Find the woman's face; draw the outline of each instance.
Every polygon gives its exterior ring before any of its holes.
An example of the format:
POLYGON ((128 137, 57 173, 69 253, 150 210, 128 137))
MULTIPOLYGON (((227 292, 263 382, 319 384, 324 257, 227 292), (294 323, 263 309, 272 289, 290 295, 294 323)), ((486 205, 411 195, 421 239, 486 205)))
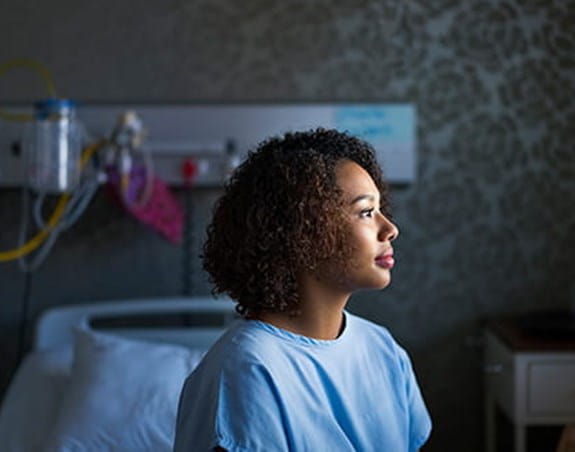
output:
POLYGON ((361 289, 384 289, 391 281, 391 270, 394 265, 392 242, 397 237, 399 232, 396 226, 380 212, 380 193, 369 173, 356 163, 345 159, 336 166, 336 180, 343 194, 343 202, 344 216, 349 222, 349 232, 346 238, 353 251, 349 258, 342 262, 336 259, 332 262, 327 262, 321 273, 320 279, 334 287, 349 293, 361 289))

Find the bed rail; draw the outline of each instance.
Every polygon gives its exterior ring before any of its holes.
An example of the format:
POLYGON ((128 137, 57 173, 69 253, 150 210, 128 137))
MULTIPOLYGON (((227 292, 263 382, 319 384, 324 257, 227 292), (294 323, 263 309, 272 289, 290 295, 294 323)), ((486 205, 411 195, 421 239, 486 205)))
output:
POLYGON ((94 319, 105 318, 124 318, 129 316, 179 314, 191 316, 219 315, 223 321, 218 325, 211 325, 178 326, 174 327, 166 326, 152 328, 135 326, 105 329, 107 331, 134 338, 198 346, 208 346, 216 340, 235 316, 235 304, 228 298, 198 297, 180 297, 178 298, 159 298, 124 300, 107 300, 100 302, 52 307, 43 312, 39 319, 35 330, 34 345, 34 350, 43 350, 66 344, 73 343, 73 332, 76 327, 91 328, 91 323, 94 319))

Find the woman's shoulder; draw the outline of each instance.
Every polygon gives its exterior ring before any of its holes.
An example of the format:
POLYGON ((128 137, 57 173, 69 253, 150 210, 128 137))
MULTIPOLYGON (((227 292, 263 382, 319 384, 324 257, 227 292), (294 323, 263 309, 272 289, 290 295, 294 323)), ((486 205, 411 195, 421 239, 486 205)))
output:
POLYGON ((229 371, 233 372, 237 371, 238 366, 245 367, 243 366, 257 365, 266 361, 267 356, 275 354, 274 338, 268 334, 263 329, 259 327, 258 322, 249 320, 240 319, 235 322, 220 338, 207 353, 203 361, 206 366, 219 369, 223 372, 229 371))
POLYGON ((387 327, 379 324, 372 321, 356 315, 348 313, 348 321, 350 326, 349 331, 354 343, 357 344, 362 343, 366 347, 373 351, 377 351, 381 354, 387 356, 388 359, 393 358, 397 360, 403 360, 406 352, 387 327))
POLYGON ((385 342, 396 344, 395 340, 388 328, 358 315, 347 312, 346 315, 346 321, 352 334, 371 338, 376 337, 385 342))

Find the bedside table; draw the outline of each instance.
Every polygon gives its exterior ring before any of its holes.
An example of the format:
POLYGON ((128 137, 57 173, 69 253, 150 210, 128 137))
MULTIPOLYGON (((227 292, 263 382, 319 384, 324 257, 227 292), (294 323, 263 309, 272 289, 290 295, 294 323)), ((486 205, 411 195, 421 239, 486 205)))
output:
POLYGON ((495 418, 497 405, 513 424, 514 452, 526 452, 526 431, 528 426, 553 425, 561 425, 575 422, 575 337, 561 338, 528 334, 519 325, 518 319, 507 318, 492 321, 485 330, 485 416, 487 452, 495 452, 496 431, 495 418))

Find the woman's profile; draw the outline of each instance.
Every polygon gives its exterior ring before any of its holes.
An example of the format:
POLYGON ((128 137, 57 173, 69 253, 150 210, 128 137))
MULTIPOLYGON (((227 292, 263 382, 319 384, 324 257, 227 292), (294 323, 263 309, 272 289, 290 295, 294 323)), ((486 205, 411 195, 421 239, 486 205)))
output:
POLYGON ((215 344, 187 380, 181 394, 174 451, 372 451, 409 452, 418 450, 430 435, 431 423, 408 356, 386 329, 344 310, 354 291, 385 288, 390 282, 394 263, 393 243, 400 232, 391 219, 387 187, 371 146, 361 139, 333 130, 318 129, 269 139, 252 151, 232 175, 215 207, 204 248, 204 265, 217 293, 225 293, 235 300, 241 317, 215 344))

